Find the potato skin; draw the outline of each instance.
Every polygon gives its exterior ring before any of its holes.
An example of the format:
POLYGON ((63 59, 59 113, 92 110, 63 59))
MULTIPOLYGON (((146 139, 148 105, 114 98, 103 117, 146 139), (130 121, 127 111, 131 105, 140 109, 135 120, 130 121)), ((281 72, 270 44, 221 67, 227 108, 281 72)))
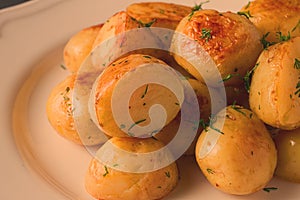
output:
MULTIPOLYGON (((101 78, 95 83, 94 94, 95 103, 94 107, 98 122, 100 127, 107 135, 115 137, 129 137, 115 122, 113 116, 111 105, 112 94, 117 83, 125 74, 131 70, 135 69, 144 64, 155 63, 161 64, 167 66, 163 61, 147 55, 137 54, 133 54, 116 61, 106 68, 101 75, 101 78)), ((146 120, 138 125, 142 126, 147 125, 150 121, 148 112, 150 107, 154 104, 161 104, 166 109, 167 117, 166 125, 175 118, 180 109, 180 106, 176 105, 177 99, 173 93, 164 87, 154 83, 149 83, 148 86, 140 87, 133 93, 129 103, 129 109, 133 120, 138 121, 142 119, 146 120), (146 97, 141 99, 141 96, 144 92, 146 87, 148 87, 146 97)))
POLYGON ((278 160, 276 169, 275 174, 279 177, 289 181, 300 183, 300 170, 299 172, 300 166, 300 128, 290 131, 288 131, 280 130, 275 138, 275 142, 278 152, 278 160))
MULTIPOLYGON (((183 34, 196 41, 211 57, 215 63, 219 71, 222 78, 224 78, 231 74, 239 74, 240 76, 244 76, 248 70, 254 66, 259 55, 262 50, 262 46, 260 41, 261 35, 254 25, 246 18, 235 13, 230 12, 220 13, 215 10, 201 10, 196 12, 191 16, 187 16, 183 18, 177 27, 176 31, 183 34), (205 30, 211 33, 205 36, 204 32, 205 30)), ((175 43, 171 47, 175 52, 174 56, 177 62, 182 66, 196 78, 203 82, 204 80, 196 69, 179 55, 176 49, 183 49, 179 52, 190 52, 193 46, 187 42, 185 44, 179 41, 176 42, 176 36, 174 39, 175 43)), ((241 80, 237 75, 225 82, 225 85, 233 86, 242 84, 241 80)))
POLYGON ((186 16, 190 13, 192 12, 192 8, 187 6, 169 3, 159 2, 143 2, 139 3, 134 3, 128 6, 126 9, 127 14, 133 18, 145 24, 153 22, 153 27, 157 27, 166 28, 170 29, 175 30, 178 24, 182 18, 186 16))
POLYGON ((63 56, 66 67, 69 71, 74 73, 77 72, 81 65, 81 64, 87 56, 91 51, 95 40, 98 33, 101 29, 103 25, 104 24, 97 24, 99 25, 92 26, 84 29, 72 36, 64 47, 63 56))
MULTIPOLYGON (((163 198, 173 190, 177 184, 178 180, 178 171, 176 163, 173 163, 166 167, 152 172, 144 173, 131 173, 118 171, 102 164, 94 158, 90 163, 85 180, 85 185, 88 192, 96 199, 115 200, 151 200, 163 198)), ((156 150, 164 146, 158 141, 151 138, 146 139, 130 138, 118 138, 116 137, 111 139, 111 142, 117 146, 127 151, 138 153, 144 153, 156 150)))
MULTIPOLYGON (((223 133, 219 137, 215 146, 205 155, 201 157, 199 153, 202 146, 205 138, 209 132, 203 131, 199 138, 196 147, 196 159, 199 166, 206 177, 211 184, 218 189, 226 193, 240 195, 250 194, 260 190, 271 180, 276 166, 277 157, 275 145, 270 135, 262 121, 253 113, 249 110, 236 106, 228 106, 226 109, 226 116, 224 125, 222 131, 223 133)), ((217 116, 217 121, 221 119, 219 113, 217 116)), ((208 127, 208 131, 212 131, 212 129, 208 127)))
POLYGON ((77 144, 82 144, 81 140, 75 128, 74 120, 73 115, 72 96, 76 75, 70 75, 63 81, 53 88, 48 98, 46 105, 46 111, 48 119, 53 128, 63 137, 70 141, 71 141, 77 144))
POLYGON ((299 82, 300 70, 295 68, 295 59, 300 59, 300 37, 296 37, 286 42, 276 44, 263 51, 257 62, 257 67, 254 72, 250 88, 249 100, 251 109, 267 124, 280 129, 291 130, 300 127, 300 99, 297 93, 297 85, 299 82))
POLYGON ((294 30, 293 30, 299 22, 300 18, 300 4, 299 0, 255 0, 242 8, 240 12, 250 12, 251 16, 249 19, 264 35, 270 32, 266 39, 270 42, 276 42, 274 43, 280 42, 278 35, 278 32, 280 32, 287 37, 289 31, 292 37, 300 36, 300 26, 294 30))

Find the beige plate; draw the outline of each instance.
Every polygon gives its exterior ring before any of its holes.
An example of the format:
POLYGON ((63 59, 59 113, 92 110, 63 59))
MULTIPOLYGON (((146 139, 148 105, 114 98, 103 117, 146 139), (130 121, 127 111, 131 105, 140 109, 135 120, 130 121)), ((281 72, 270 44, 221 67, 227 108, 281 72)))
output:
MULTIPOLYGON (((70 36, 85 27, 104 21, 110 16, 135 1, 124 0, 114 2, 106 0, 89 0, 85 1, 79 0, 33 0, 27 3, 0 11, 0 55, 1 71, 0 125, 1 129, 0 140, 0 156, 1 160, 0 169, 0 199, 7 200, 33 200, 37 199, 50 200, 63 200, 68 199, 93 200, 84 190, 83 179, 90 157, 85 149, 67 142, 55 133, 48 123, 45 112, 45 103, 51 88, 69 74, 61 68, 62 58, 62 48, 70 36)), ((226 195, 210 186, 201 174, 192 157, 180 159, 181 180, 177 188, 167 199, 182 199, 187 200, 210 199, 246 199, 260 200, 265 199, 296 199, 300 194, 300 185, 274 180, 268 186, 279 187, 278 191, 267 193, 262 191, 250 196, 242 197, 226 195)), ((246 0, 224 2, 213 0, 204 8, 213 8, 224 11, 229 10, 236 11, 248 2, 246 0)), ((194 5, 195 0, 185 0, 186 5, 194 5)), ((171 1, 179 4, 181 0, 171 1)))

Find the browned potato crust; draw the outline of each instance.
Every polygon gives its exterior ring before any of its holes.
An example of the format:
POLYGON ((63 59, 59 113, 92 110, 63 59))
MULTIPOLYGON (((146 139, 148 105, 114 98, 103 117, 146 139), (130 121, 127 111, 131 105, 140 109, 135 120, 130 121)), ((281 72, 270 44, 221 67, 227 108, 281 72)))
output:
POLYGON ((153 26, 156 27, 166 28, 170 29, 175 30, 178 24, 182 18, 186 16, 190 13, 192 12, 192 8, 187 6, 169 3, 159 2, 144 2, 140 3, 135 3, 128 6, 126 10, 127 14, 133 18, 145 24, 153 23, 153 26))
POLYGON ((97 35, 101 28, 102 28, 103 24, 97 24, 99 25, 92 26, 84 29, 72 36, 69 40, 64 48, 63 54, 64 62, 66 66, 67 69, 72 72, 77 72, 79 68, 84 60, 91 51, 95 40, 97 35))
POLYGON ((249 12, 251 16, 249 20, 264 34, 270 33, 269 34, 266 39, 270 42, 278 42, 280 41, 278 33, 279 32, 286 36, 290 33, 291 37, 300 36, 300 1, 298 0, 256 0, 244 6, 241 10, 241 12, 249 12))
MULTIPOLYGON (((215 63, 219 71, 222 78, 224 78, 231 74, 238 74, 241 76, 236 76, 225 82, 225 85, 237 85, 241 84, 241 77, 245 75, 247 71, 253 67, 259 55, 262 50, 262 46, 260 41, 261 35, 254 25, 245 17, 231 12, 220 13, 214 10, 202 10, 194 12, 194 14, 186 17, 181 21, 176 30, 177 31, 187 36, 201 45, 204 49, 211 57, 215 63)), ((204 81, 200 74, 193 66, 178 55, 177 49, 179 48, 181 52, 193 52, 193 46, 189 43, 183 44, 174 37, 174 45, 170 48, 175 49, 175 57, 176 61, 195 77, 199 80, 204 81)))

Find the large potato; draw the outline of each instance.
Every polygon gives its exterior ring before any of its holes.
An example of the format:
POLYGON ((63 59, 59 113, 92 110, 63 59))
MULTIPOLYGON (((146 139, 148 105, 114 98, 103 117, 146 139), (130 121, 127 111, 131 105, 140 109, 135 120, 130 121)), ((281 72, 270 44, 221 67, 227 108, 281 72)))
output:
POLYGON ((82 143, 77 131, 76 130, 74 122, 73 113, 72 96, 76 75, 70 75, 70 76, 53 88, 48 98, 46 106, 46 111, 49 121, 52 126, 60 135, 69 140, 78 144, 82 143))
POLYGON ((287 180, 295 182, 300 183, 300 170, 299 172, 300 166, 300 128, 290 131, 286 131, 280 130, 278 135, 275 137, 275 141, 278 152, 278 160, 276 169, 275 174, 280 177, 287 180))
MULTIPOLYGON (((224 79, 229 76, 233 75, 231 79, 226 81, 224 85, 241 85, 241 77, 245 75, 247 71, 253 67, 262 49, 262 45, 260 41, 261 35, 254 25, 245 17, 231 12, 220 13, 214 10, 200 10, 183 18, 177 27, 176 31, 180 34, 175 34, 171 48, 174 52, 176 61, 195 77, 204 83, 203 74, 200 74, 192 64, 182 57, 187 57, 190 61, 195 61, 203 71, 210 71, 212 67, 216 67, 219 71, 220 75, 224 79), (207 61, 211 58, 214 66, 210 66, 207 61), (182 38, 181 33, 184 35, 191 39, 186 39, 182 38), (197 57, 201 57, 200 62, 196 61, 197 57), (197 43, 200 47, 196 47, 197 43)), ((221 85, 219 81, 208 77, 210 82, 205 84, 212 85, 218 87, 221 85)), ((213 71, 212 77, 215 74, 213 71)))
POLYGON ((249 20, 265 35, 269 33, 266 38, 266 40, 273 43, 276 42, 280 42, 279 31, 283 36, 287 36, 290 34, 291 37, 300 36, 300 2, 299 0, 256 0, 251 2, 250 2, 241 9, 241 12, 250 14, 249 20))
MULTIPOLYGON (((175 118, 180 109, 180 103, 176 96, 166 87, 153 82, 141 86, 131 94, 128 107, 129 112, 132 119, 135 123, 130 127, 122 127, 117 125, 112 111, 112 96, 118 81, 122 79, 127 73, 137 71, 139 67, 145 64, 160 64, 167 67, 167 66, 163 61, 147 55, 133 54, 116 61, 106 68, 94 85, 92 93, 92 100, 90 103, 90 107, 95 116, 93 120, 98 123, 100 128, 108 135, 122 137, 130 135, 130 129, 137 124, 140 126, 145 126, 151 123, 151 120, 149 114, 149 110, 153 105, 158 104, 163 106, 167 114, 166 125, 175 118)), ((149 72, 139 77, 141 80, 153 72, 149 72)), ((127 84, 131 85, 138 84, 133 81, 127 84)), ((122 101, 128 101, 123 97, 122 101)), ((127 112, 127 110, 120 111, 118 112, 127 112)), ((160 74, 162 78, 165 74, 160 74)))
POLYGON ((228 107, 215 116, 215 119, 207 131, 203 131, 200 136, 196 146, 196 155, 197 163, 208 180, 213 186, 222 191, 231 194, 243 195, 253 193, 264 188, 271 179, 273 175, 276 166, 277 154, 274 143, 263 122, 253 113, 250 110, 234 105, 228 107), (215 128, 224 118, 224 126, 217 131, 215 128))
MULTIPOLYGON (((103 164, 94 158, 91 162, 87 171, 85 181, 85 185, 88 192, 96 199, 115 200, 150 200, 161 199, 172 191, 178 183, 178 171, 177 166, 174 162, 163 168, 151 172, 139 173, 134 173, 119 171, 103 164)), ((151 138, 147 139, 129 138, 119 138, 115 137, 110 140, 116 146, 127 151, 135 153, 141 153, 141 154, 157 150, 163 147, 162 143, 151 138)), ((111 154, 106 156, 111 157, 111 154)), ((138 155, 136 159, 139 159, 138 155)))
POLYGON ((153 23, 154 28, 155 27, 160 27, 175 30, 178 24, 182 18, 188 15, 188 14, 192 12, 192 8, 187 6, 161 2, 143 2, 141 3, 135 3, 130 5, 126 8, 126 12, 132 17, 138 21, 142 23, 147 25, 153 23))
POLYGON ((66 66, 66 68, 72 72, 77 72, 82 63, 87 56, 91 51, 95 40, 98 33, 103 25, 104 24, 100 24, 98 25, 92 26, 84 29, 72 36, 69 40, 64 48, 63 54, 64 62, 66 66))
POLYGON ((257 62, 257 67, 254 72, 250 88, 250 95, 249 99, 251 108, 265 123, 275 127, 287 130, 295 129, 295 128, 300 127, 300 100, 299 96, 300 92, 300 71, 299 67, 300 53, 300 37, 296 37, 289 41, 277 44, 270 47, 261 54, 257 62))

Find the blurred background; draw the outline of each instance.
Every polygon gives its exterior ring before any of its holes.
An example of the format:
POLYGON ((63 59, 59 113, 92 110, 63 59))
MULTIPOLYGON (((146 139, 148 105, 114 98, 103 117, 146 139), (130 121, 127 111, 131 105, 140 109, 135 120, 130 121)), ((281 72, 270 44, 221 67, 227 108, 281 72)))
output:
POLYGON ((0 0, 0 9, 9 7, 15 5, 28 1, 29 0, 0 0))

